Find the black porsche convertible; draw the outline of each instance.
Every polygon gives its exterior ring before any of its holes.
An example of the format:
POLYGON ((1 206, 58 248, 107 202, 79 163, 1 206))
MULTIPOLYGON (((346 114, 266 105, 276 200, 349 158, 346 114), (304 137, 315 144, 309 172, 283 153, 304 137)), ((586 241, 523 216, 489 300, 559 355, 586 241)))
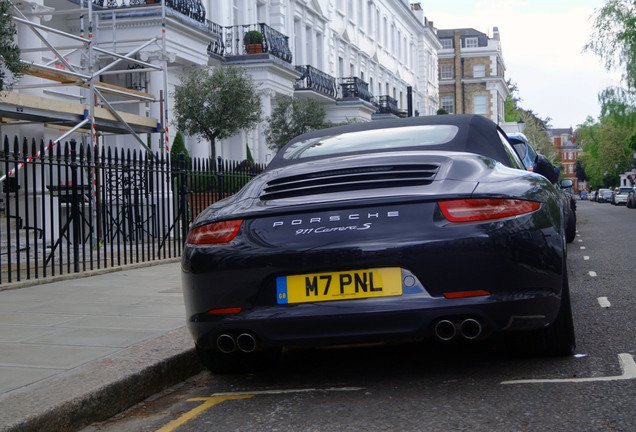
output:
POLYGON ((553 166, 538 157, 533 172, 527 171, 500 127, 479 115, 442 115, 370 122, 320 130, 299 136, 283 147, 265 170, 238 193, 205 209, 192 224, 182 258, 182 279, 188 326, 203 363, 214 372, 246 370, 273 364, 284 346, 350 344, 384 341, 480 339, 498 332, 515 332, 512 339, 535 355, 567 355, 573 352, 575 341, 568 287, 563 203, 553 183, 557 181, 553 166))

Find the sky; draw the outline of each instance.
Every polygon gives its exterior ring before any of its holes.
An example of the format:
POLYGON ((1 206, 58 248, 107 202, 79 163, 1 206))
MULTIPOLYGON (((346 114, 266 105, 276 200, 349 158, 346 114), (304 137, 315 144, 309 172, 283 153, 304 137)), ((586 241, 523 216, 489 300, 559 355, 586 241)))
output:
POLYGON ((591 39, 594 11, 605 3, 601 0, 420 0, 425 16, 432 21, 437 29, 472 28, 493 37, 493 26, 499 29, 504 63, 506 67, 505 77, 517 84, 521 107, 532 111, 542 119, 551 118, 550 125, 554 128, 575 128, 589 116, 597 119, 600 113, 598 94, 604 88, 617 84, 620 73, 616 71, 606 71, 599 57, 590 52, 583 52, 583 47, 591 39))

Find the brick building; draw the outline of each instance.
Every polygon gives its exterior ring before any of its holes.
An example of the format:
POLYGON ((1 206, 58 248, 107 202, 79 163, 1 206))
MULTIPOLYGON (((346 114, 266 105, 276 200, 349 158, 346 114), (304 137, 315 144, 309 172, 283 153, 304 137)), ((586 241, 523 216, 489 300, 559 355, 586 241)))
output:
POLYGON ((440 106, 450 113, 461 114, 481 114, 499 124, 505 122, 505 110, 504 103, 509 92, 505 79, 505 66, 503 60, 499 32, 494 26, 492 38, 485 34, 471 28, 438 30, 437 34, 442 44, 442 48, 438 53, 440 106))
POLYGON ((571 128, 554 128, 548 130, 548 134, 553 143, 554 149, 559 154, 561 162, 561 177, 565 179, 572 179, 574 191, 579 191, 587 189, 587 182, 579 182, 576 176, 576 164, 582 150, 578 145, 576 141, 575 131, 571 128))

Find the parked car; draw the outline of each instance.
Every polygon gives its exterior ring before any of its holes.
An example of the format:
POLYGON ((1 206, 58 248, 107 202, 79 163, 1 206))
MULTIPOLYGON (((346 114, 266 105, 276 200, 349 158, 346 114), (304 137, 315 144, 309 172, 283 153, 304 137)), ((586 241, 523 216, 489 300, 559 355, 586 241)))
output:
POLYGON ((627 204, 627 201, 629 194, 633 189, 632 187, 619 187, 614 190, 612 198, 612 202, 614 205, 627 204))
MULTIPOLYGON (((566 236, 567 242, 571 242, 575 239, 576 233, 576 218, 575 211, 577 207, 571 192, 573 182, 570 180, 569 182, 564 180, 565 183, 557 183, 556 186, 561 193, 565 211, 566 231, 566 236)), ((537 161, 538 153, 524 134, 520 133, 509 133, 508 138, 527 171, 533 171, 537 161)), ((556 176, 558 179, 558 168, 556 176)))
POLYGON ((611 202, 612 198, 612 191, 609 189, 605 189, 603 188, 598 190, 597 198, 596 201, 600 203, 607 203, 611 202))
POLYGON ((565 227, 566 231, 566 241, 569 243, 575 240, 576 234, 576 201, 572 192, 573 181, 570 179, 562 179, 557 185, 557 189, 561 192, 564 208, 564 212, 566 219, 565 227))
POLYGON ((628 208, 636 208, 636 188, 631 188, 631 191, 629 192, 626 204, 627 209, 628 208))
POLYGON ((480 115, 446 115, 375 121, 320 130, 298 136, 280 150, 267 168, 235 195, 206 208, 192 224, 182 256, 182 281, 188 326, 203 364, 215 372, 250 370, 275 364, 283 346, 293 346, 389 342, 435 338, 442 341, 483 338, 500 331, 511 336, 508 342, 535 355, 570 355, 575 345, 567 275, 563 201, 552 181, 556 181, 555 168, 540 155, 532 173, 526 170, 499 126, 480 115))
POLYGON ((583 200, 587 200, 588 198, 588 192, 584 190, 580 192, 580 199, 583 200))
POLYGON ((507 135, 510 142, 512 143, 513 147, 522 161, 523 165, 527 170, 532 171, 534 167, 537 154, 536 150, 534 148, 527 138, 523 133, 511 133, 507 135))

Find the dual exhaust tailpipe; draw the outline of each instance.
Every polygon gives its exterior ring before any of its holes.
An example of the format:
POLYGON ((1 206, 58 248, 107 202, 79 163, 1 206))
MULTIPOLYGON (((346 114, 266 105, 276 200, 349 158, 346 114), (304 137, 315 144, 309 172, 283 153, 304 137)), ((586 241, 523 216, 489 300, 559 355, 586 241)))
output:
POLYGON ((255 337, 253 334, 245 332, 246 333, 241 333, 237 336, 229 333, 225 333, 218 336, 216 343, 219 350, 223 353, 228 354, 238 350, 245 353, 251 353, 257 349, 257 342, 255 337))
POLYGON ((483 327, 479 320, 472 318, 468 318, 461 321, 454 321, 446 319, 440 320, 435 324, 434 331, 435 336, 440 340, 445 341, 449 341, 459 336, 461 336, 469 340, 474 340, 480 337, 483 331, 483 327))

